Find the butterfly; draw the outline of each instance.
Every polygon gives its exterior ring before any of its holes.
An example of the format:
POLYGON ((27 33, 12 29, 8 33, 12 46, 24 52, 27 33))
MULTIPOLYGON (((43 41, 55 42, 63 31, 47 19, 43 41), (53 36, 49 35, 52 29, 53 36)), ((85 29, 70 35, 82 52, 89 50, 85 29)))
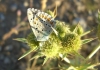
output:
POLYGON ((44 41, 48 40, 50 35, 52 31, 55 31, 54 27, 55 27, 56 22, 52 16, 48 14, 37 9, 32 8, 28 8, 27 10, 27 14, 30 25, 33 32, 35 36, 37 41, 44 41))

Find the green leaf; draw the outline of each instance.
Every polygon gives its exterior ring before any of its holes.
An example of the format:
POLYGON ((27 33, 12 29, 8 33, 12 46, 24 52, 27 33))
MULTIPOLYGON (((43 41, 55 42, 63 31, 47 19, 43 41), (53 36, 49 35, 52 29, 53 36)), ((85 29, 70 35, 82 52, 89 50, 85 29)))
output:
POLYGON ((18 41, 25 43, 27 43, 27 40, 24 38, 15 38, 17 39, 12 39, 18 41))
POLYGON ((90 33, 92 31, 88 31, 84 33, 80 36, 84 36, 90 33))
POLYGON ((88 70, 88 66, 89 67, 92 65, 90 64, 87 63, 83 64, 79 67, 76 69, 81 70, 88 70))
POLYGON ((75 51, 75 55, 84 60, 86 59, 79 53, 75 51))
POLYGON ((97 38, 89 38, 91 39, 86 39, 82 40, 82 45, 90 42, 94 40, 95 39, 97 38))
POLYGON ((29 50, 22 55, 18 60, 22 59, 23 58, 29 54, 36 49, 31 49, 29 50))

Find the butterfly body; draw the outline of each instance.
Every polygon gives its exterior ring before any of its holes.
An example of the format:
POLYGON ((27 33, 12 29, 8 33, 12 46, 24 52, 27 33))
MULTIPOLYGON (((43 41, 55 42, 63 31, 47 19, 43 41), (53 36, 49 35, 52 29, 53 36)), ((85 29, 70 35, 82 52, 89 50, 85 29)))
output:
POLYGON ((28 8, 27 13, 29 22, 33 32, 35 36, 37 41, 45 41, 49 39, 49 36, 52 31, 52 27, 55 27, 55 23, 56 25, 54 18, 50 15, 46 13, 36 9, 32 8, 28 8))

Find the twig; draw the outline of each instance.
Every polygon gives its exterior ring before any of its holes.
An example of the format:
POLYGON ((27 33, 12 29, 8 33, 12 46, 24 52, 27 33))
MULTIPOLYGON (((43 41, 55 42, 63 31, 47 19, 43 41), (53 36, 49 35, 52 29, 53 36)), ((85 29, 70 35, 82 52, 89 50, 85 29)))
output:
POLYGON ((46 8, 46 6, 47 0, 41 0, 40 4, 41 2, 41 10, 45 10, 46 8))

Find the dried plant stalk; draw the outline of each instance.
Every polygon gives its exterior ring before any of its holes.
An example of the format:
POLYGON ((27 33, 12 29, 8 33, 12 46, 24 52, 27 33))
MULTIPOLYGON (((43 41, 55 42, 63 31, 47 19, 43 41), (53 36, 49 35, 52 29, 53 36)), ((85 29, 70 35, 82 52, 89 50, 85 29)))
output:
POLYGON ((41 10, 45 10, 46 8, 46 6, 47 0, 41 0, 40 4, 41 2, 41 10))

